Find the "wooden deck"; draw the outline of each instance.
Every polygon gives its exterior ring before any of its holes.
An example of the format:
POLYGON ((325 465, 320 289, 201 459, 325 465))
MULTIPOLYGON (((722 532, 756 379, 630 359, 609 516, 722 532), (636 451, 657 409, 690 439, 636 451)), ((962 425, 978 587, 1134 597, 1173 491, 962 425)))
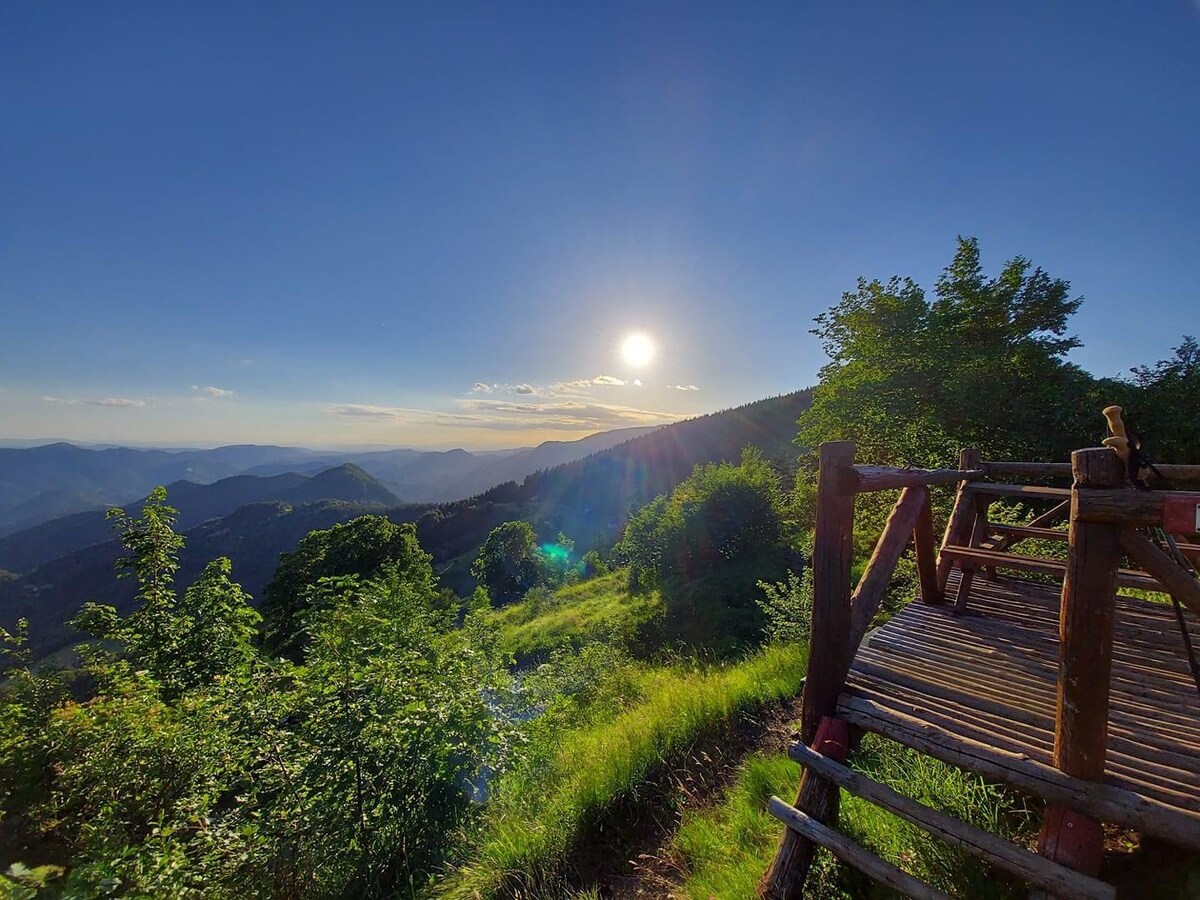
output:
MULTIPOLYGON (((863 643, 855 656, 845 690, 838 700, 838 715, 853 724, 888 735, 933 756, 1005 782, 1056 803, 1077 807, 1080 796, 1104 808, 1106 820, 1200 850, 1200 705, 1171 606, 1117 596, 1106 776, 1100 784, 1071 778, 1052 766, 1058 666, 1060 588, 1008 577, 993 584, 977 577, 971 586, 968 614, 955 616, 950 605, 911 604, 863 643)), ((947 593, 953 596, 960 573, 952 573, 947 593)))

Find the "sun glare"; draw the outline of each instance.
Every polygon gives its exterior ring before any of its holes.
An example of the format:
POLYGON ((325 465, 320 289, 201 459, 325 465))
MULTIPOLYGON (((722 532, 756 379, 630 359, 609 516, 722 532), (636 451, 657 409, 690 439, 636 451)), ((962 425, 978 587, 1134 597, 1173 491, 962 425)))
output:
POLYGON ((627 335, 623 340, 621 346, 621 356, 628 365, 635 367, 642 367, 648 364, 653 358, 655 354, 655 345, 648 336, 638 333, 627 335))

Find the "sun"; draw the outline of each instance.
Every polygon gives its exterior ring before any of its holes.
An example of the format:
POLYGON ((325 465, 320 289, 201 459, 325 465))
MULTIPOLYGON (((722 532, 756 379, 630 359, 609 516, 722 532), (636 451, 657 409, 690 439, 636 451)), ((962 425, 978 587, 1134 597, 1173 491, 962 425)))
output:
POLYGON ((652 340, 644 334, 634 333, 626 336, 621 343, 620 352, 625 363, 633 367, 639 368, 648 364, 655 355, 656 349, 652 340))

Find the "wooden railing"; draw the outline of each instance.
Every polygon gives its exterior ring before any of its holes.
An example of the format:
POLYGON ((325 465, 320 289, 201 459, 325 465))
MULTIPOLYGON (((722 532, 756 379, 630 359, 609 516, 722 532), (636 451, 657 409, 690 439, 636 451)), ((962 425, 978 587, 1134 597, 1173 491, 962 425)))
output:
MULTIPOLYGON (((956 469, 924 470, 855 465, 852 442, 832 442, 820 446, 814 558, 814 595, 808 672, 802 706, 801 736, 804 744, 833 766, 845 761, 850 741, 848 727, 834 716, 856 650, 877 612, 895 568, 911 539, 917 562, 922 603, 943 603, 951 567, 962 569, 954 609, 966 612, 973 579, 982 568, 994 579, 999 568, 1061 577, 1059 674, 1053 764, 1066 775, 1094 781, 1104 775, 1115 597, 1119 584, 1168 592, 1200 617, 1200 582, 1135 528, 1155 525, 1175 534, 1200 533, 1200 493, 1134 490, 1127 482, 1123 460, 1108 447, 1076 451, 1071 463, 983 462, 976 450, 962 450, 956 469), (851 592, 855 495, 889 489, 902 491, 858 585, 851 592), (1001 498, 1052 501, 1052 508, 1022 526, 992 524, 987 517, 992 503, 1001 498), (929 486, 958 485, 939 553, 935 546, 929 486), (1009 548, 1027 538, 1068 542, 1066 561, 1013 554, 1009 548), (1001 484, 987 480, 998 477, 1072 480, 1072 487, 1001 484), (1120 569, 1123 554, 1142 568, 1120 569), (1048 527, 1066 518, 1067 532, 1048 527)), ((1099 824, 1069 808, 1050 805, 1038 850, 1049 860, 1094 876, 1103 839, 1099 824)), ((799 829, 789 826, 759 892, 770 898, 798 898, 817 845, 799 829)), ((835 822, 840 793, 836 782, 807 767, 793 811, 819 823, 835 822)), ((1200 482, 1200 466, 1163 465, 1157 471, 1172 483, 1200 482)), ((1200 545, 1183 541, 1178 548, 1192 559, 1200 558, 1200 545)))

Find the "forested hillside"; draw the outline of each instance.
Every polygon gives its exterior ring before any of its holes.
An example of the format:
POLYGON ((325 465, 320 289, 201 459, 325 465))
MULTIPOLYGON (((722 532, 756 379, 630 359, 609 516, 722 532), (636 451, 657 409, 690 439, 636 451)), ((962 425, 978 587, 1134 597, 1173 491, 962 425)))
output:
MULTIPOLYGON (((849 437, 881 464, 949 463, 950 448, 973 443, 988 457, 1058 457, 1095 441, 1104 404, 1122 402, 1145 432, 1147 452, 1160 459, 1196 460, 1200 358, 1192 338, 1125 379, 1097 379, 1070 362, 1070 318, 1080 304, 1067 285, 1018 258, 988 278, 973 240, 963 240, 930 298, 916 283, 864 281, 816 322, 831 359, 816 387, 667 427, 589 457, 441 506, 382 507, 358 502, 252 503, 178 533, 168 490, 114 517, 120 534, 1 585, 7 682, 0 696, 0 834, 4 886, 46 896, 527 898, 657 896, 736 900, 753 894, 781 833, 763 810, 769 795, 795 792, 798 769, 783 752, 796 718, 812 609, 813 458, 800 447, 849 437), (41 654, 79 639, 76 665, 60 669, 41 654)), ((939 810, 1028 846, 1035 840, 1039 804, 952 767, 867 737, 855 752, 855 767, 939 810)), ((878 809, 847 801, 842 824, 857 841, 952 896, 1023 897, 978 860, 880 817, 878 809)), ((1136 891, 1150 887, 1168 897, 1196 871, 1196 860, 1179 853, 1165 866, 1147 849, 1112 840, 1106 865, 1136 891)), ((818 900, 872 895, 863 877, 823 856, 808 883, 818 900)), ((854 567, 862 569, 887 515, 887 503, 865 496, 855 510, 854 567)), ((913 599, 914 565, 905 559, 884 592, 881 619, 913 599)), ((378 495, 366 474, 349 468, 332 475, 359 499, 378 495)), ((1022 504, 996 500, 994 515, 1021 524, 1033 514, 1022 504)))
MULTIPOLYGON (((420 538, 447 586, 466 595, 475 583, 468 570, 475 553, 493 527, 512 519, 527 519, 547 541, 561 531, 573 537, 581 553, 597 545, 612 545, 630 510, 681 482, 697 464, 738 459, 744 446, 757 445, 790 468, 799 450, 792 444, 796 417, 808 402, 808 392, 798 392, 669 426, 574 462, 531 475, 521 484, 505 483, 471 499, 443 505, 391 505, 384 513, 395 522, 416 521, 420 538)), ((214 556, 228 556, 237 568, 240 581, 258 603, 282 553, 291 549, 311 528, 323 528, 379 509, 389 492, 356 466, 346 465, 309 479, 293 475, 269 477, 240 476, 203 486, 184 483, 167 489, 172 504, 179 493, 180 524, 188 538, 180 559, 184 573, 196 573, 214 556), (228 506, 259 492, 265 500, 231 511, 228 506), (339 502, 306 503, 305 498, 323 495, 339 502)), ((72 633, 64 624, 86 600, 109 602, 124 612, 133 600, 132 585, 113 582, 109 574, 121 551, 101 513, 85 513, 0 539, 0 567, 21 576, 0 584, 0 624, 10 624, 23 615, 39 626, 31 630, 31 645, 39 652, 50 652, 72 642, 72 633), (54 552, 58 542, 78 548, 62 555, 54 552)))

